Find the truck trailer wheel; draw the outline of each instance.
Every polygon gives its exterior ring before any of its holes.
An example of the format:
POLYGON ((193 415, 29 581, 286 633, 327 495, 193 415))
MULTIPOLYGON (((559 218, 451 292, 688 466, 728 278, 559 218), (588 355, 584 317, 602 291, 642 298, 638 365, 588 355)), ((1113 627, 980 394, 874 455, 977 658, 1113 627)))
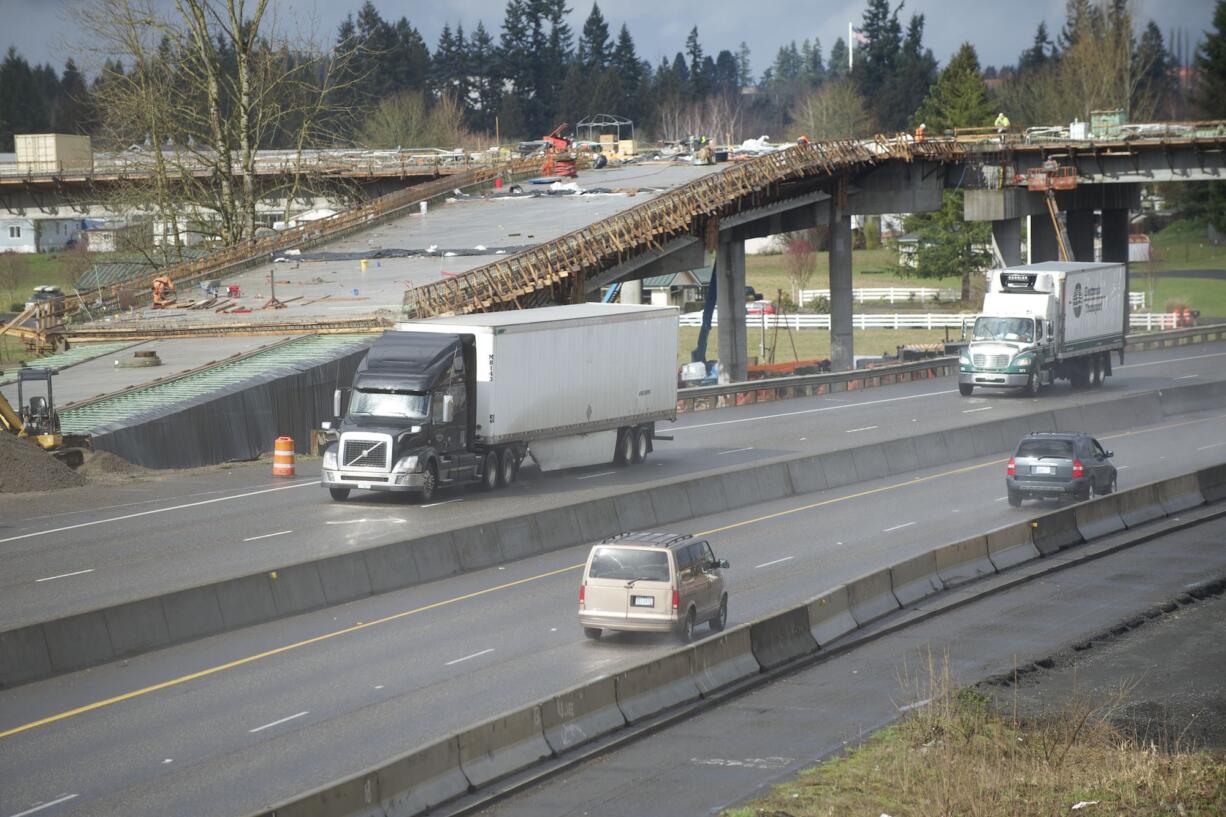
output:
POLYGON ((1095 354, 1092 359, 1090 366, 1090 385, 1095 388, 1100 387, 1104 384, 1105 378, 1105 367, 1103 355, 1095 354))
POLYGON ((633 437, 633 452, 632 459, 633 463, 641 463, 647 459, 650 448, 650 431, 646 428, 633 429, 631 433, 633 437))
POLYGON ((499 483, 503 486, 509 486, 514 483, 517 475, 518 465, 514 452, 511 448, 503 448, 500 454, 499 477, 499 483))
POLYGON ((634 440, 634 430, 630 428, 624 428, 619 430, 617 437, 614 460, 614 464, 623 466, 631 464, 634 460, 635 443, 634 440))
POLYGON ((482 487, 486 490, 491 491, 496 489, 499 484, 499 459, 496 451, 490 450, 485 455, 483 459, 482 470, 482 487))
POLYGON ((329 492, 332 499, 338 501, 344 501, 350 496, 350 488, 342 488, 330 487, 329 492))
POLYGON ((974 388, 973 384, 963 383, 959 383, 959 391, 962 396, 971 396, 973 392, 974 388))

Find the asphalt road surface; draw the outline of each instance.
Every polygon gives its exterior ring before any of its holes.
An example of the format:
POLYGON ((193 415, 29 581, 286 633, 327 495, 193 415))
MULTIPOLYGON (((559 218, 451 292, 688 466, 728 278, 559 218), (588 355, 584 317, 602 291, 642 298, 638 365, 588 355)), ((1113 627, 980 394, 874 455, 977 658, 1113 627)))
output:
POLYGON ((1038 398, 977 392, 971 399, 958 395, 954 378, 934 379, 853 392, 688 414, 660 432, 675 434, 675 441, 660 443, 645 465, 625 469, 602 465, 546 475, 527 467, 513 488, 488 495, 472 487, 445 489, 426 507, 400 495, 356 493, 347 503, 332 502, 317 484, 318 462, 299 463, 299 479, 275 482, 263 469, 247 467, 120 486, 0 497, 0 558, 7 567, 0 577, 0 621, 6 629, 317 558, 605 496, 659 481, 808 453, 836 450, 928 432, 1222 377, 1226 345, 1218 343, 1133 354, 1102 390, 1073 392, 1063 383, 1038 398))
MULTIPOLYGON (((187 644, 0 693, 0 817, 8 817, 73 794, 45 811, 49 814, 237 815, 375 765, 387 757, 580 682, 660 654, 674 645, 668 637, 614 635, 593 643, 583 638, 575 618, 578 571, 587 549, 577 547, 187 644)), ((720 557, 729 559, 730 620, 735 623, 797 603, 845 580, 941 544, 1045 512, 1052 506, 1032 503, 1013 511, 1004 500, 1003 461, 987 459, 701 517, 677 528, 708 536, 720 557)), ((1158 426, 1103 437, 1121 471, 1120 488, 1194 470, 1226 459, 1225 410, 1168 419, 1158 426)))

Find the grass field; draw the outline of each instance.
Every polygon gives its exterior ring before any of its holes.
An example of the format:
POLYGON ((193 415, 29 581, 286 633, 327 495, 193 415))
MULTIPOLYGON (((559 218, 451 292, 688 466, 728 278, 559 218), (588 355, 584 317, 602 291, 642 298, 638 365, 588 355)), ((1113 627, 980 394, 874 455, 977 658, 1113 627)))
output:
MULTIPOLYGON (((945 340, 945 330, 908 330, 868 329, 855 331, 853 337, 854 352, 858 355, 895 355, 899 345, 939 343, 945 340)), ((768 351, 773 340, 775 347, 774 362, 827 358, 830 354, 830 331, 816 329, 788 332, 781 328, 776 335, 774 329, 768 329, 766 339, 768 351), (795 353, 792 345, 795 341, 795 353)), ((690 362, 690 351, 695 347, 699 330, 694 327, 680 327, 678 365, 690 362)), ((763 331, 751 327, 747 331, 749 362, 759 362, 763 331)), ((718 359, 717 328, 713 328, 709 334, 706 360, 718 359)), ((960 333, 950 329, 950 338, 957 339, 960 333)))
MULTIPOLYGON (((852 255, 853 288, 882 287, 919 287, 961 289, 961 279, 956 277, 936 278, 905 277, 898 275, 896 265, 897 253, 887 247, 873 250, 855 250, 852 255)), ((789 295, 792 288, 787 274, 784 255, 753 255, 746 257, 746 281, 767 299, 775 300, 778 289, 789 295)), ((813 276, 803 288, 807 289, 829 289, 829 254, 825 252, 817 252, 813 276)))
POLYGON ((1151 235, 1151 255, 1155 269, 1162 270, 1195 269, 1213 269, 1226 270, 1226 245, 1214 245, 1208 241, 1205 226, 1188 220, 1178 220, 1151 235))

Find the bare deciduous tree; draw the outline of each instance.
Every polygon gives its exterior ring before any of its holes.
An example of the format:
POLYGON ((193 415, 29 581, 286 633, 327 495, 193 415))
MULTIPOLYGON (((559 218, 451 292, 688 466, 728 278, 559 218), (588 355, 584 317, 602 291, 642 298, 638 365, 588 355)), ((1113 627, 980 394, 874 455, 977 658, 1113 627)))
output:
POLYGON ((794 137, 803 135, 814 141, 835 139, 860 138, 871 135, 874 129, 873 119, 862 97, 851 80, 841 79, 823 84, 819 90, 801 100, 793 113, 794 137))

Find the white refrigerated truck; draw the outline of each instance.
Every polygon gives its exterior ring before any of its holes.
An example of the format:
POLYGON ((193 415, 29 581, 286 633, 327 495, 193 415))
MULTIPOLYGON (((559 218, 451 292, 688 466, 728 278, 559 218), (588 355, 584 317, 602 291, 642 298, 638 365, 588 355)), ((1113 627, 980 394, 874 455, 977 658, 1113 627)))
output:
POLYGON ((1110 354, 1117 351, 1123 361, 1128 302, 1125 265, 1116 263, 1046 262, 991 271, 982 313, 975 320, 971 341, 960 357, 959 389, 962 395, 970 396, 976 387, 1025 389, 1032 394, 1059 379, 1069 380, 1074 386, 1100 386, 1112 372, 1110 354))
POLYGON ((323 456, 322 483, 336 500, 346 499, 352 490, 415 491, 428 500, 441 485, 479 483, 490 489, 511 483, 527 455, 546 471, 611 461, 627 465, 643 461, 653 448, 657 422, 676 419, 678 310, 674 307, 590 303, 402 322, 375 342, 356 372, 343 418, 339 390, 334 403, 338 419, 327 425, 339 435, 323 456))

